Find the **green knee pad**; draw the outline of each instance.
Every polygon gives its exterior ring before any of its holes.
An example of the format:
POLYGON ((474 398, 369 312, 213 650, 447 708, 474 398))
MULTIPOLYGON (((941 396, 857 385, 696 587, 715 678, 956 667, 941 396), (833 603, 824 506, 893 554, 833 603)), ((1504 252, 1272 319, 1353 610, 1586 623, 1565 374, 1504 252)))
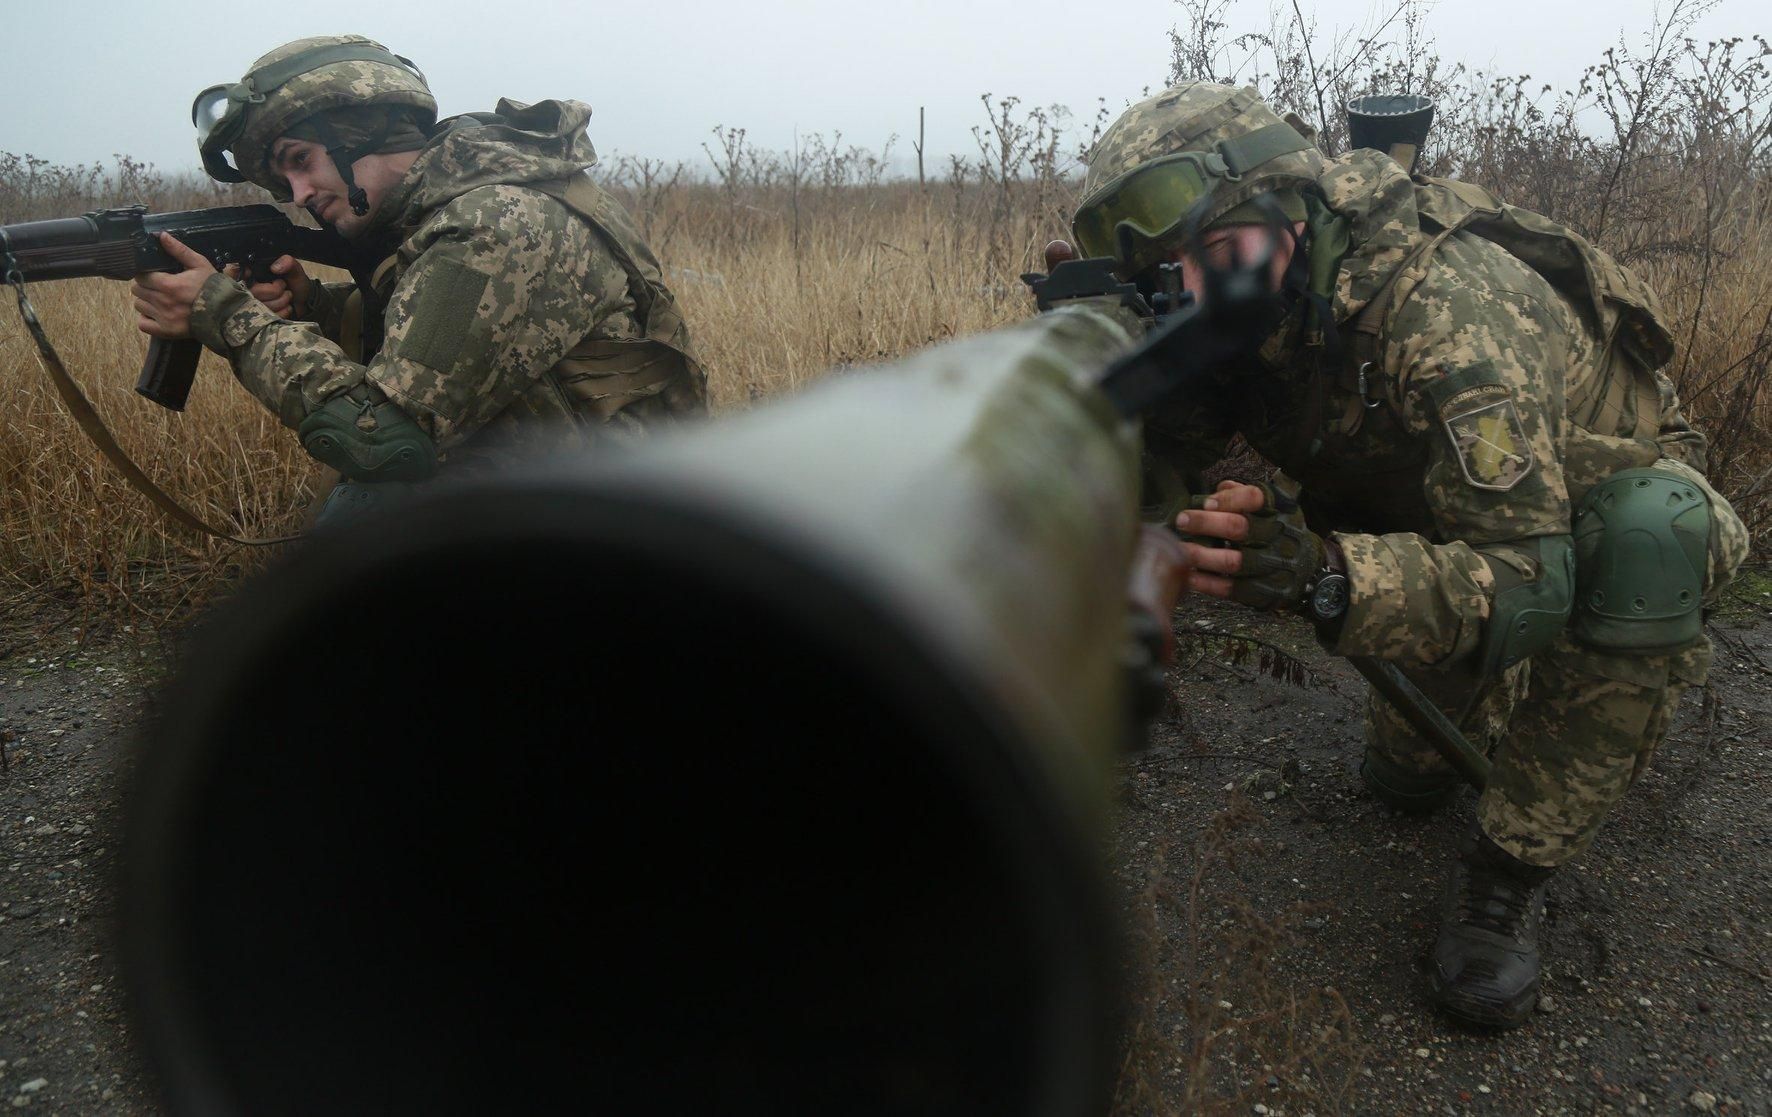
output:
POLYGON ((437 449, 429 435, 393 403, 344 395, 334 396, 306 418, 297 430, 303 446, 311 456, 353 481, 378 482, 408 482, 426 479, 436 470, 437 449))
POLYGON ((1394 810, 1411 814, 1428 814, 1449 802, 1457 790, 1459 778, 1455 772, 1423 773, 1402 767, 1370 746, 1364 753, 1360 769, 1362 781, 1375 798, 1394 810))
POLYGON ((1645 468, 1622 471, 1595 486, 1579 504, 1574 522, 1578 590, 1570 631, 1579 642, 1601 649, 1650 653, 1688 646, 1702 635, 1701 603, 1711 527, 1710 502, 1701 487, 1666 471, 1645 468))

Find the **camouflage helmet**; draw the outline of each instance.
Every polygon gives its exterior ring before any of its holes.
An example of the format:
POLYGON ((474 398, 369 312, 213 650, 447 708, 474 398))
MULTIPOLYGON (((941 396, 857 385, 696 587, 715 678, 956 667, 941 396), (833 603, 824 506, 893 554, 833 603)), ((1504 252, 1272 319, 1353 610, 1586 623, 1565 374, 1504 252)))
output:
POLYGON ((1228 217, 1261 220, 1246 204, 1264 193, 1278 195, 1289 218, 1302 219, 1297 191, 1313 184, 1327 169, 1327 161, 1298 129, 1277 115, 1254 90, 1196 81, 1173 87, 1128 108, 1089 150, 1082 198, 1072 230, 1089 255, 1115 254, 1130 273, 1141 270, 1194 233, 1228 217), (1160 167, 1188 169, 1187 183, 1171 182, 1152 192, 1149 172, 1160 167), (1116 212, 1115 201, 1132 201, 1132 213, 1116 212))
POLYGON ((329 110, 364 105, 410 106, 420 111, 427 127, 435 121, 437 106, 423 75, 413 63, 364 36, 345 35, 303 38, 280 46, 256 61, 241 82, 204 89, 194 101, 192 111, 205 168, 212 177, 225 182, 252 181, 283 201, 289 200, 289 186, 269 169, 267 155, 273 142, 296 124, 329 110))

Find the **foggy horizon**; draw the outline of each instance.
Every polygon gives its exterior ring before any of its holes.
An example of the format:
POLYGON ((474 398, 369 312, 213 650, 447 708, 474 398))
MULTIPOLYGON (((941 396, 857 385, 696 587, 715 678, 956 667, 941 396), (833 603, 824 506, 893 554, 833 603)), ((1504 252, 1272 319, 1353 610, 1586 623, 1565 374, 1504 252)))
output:
MULTIPOLYGON (((1061 104, 1073 114, 1062 151, 1072 154, 1103 103, 1111 114, 1167 82, 1171 51, 1169 33, 1187 14, 1171 0, 1130 0, 1111 16, 1054 0, 988 1, 963 10, 916 0, 886 10, 793 0, 757 13, 686 0, 630 11, 589 13, 563 0, 535 0, 513 6, 500 27, 485 29, 483 10, 454 0, 399 0, 345 18, 242 8, 220 24, 189 7, 167 7, 129 36, 92 37, 89 29, 115 17, 105 0, 73 0, 10 12, 11 41, 37 45, 14 61, 15 87, 34 91, 31 107, 15 109, 0 127, 0 150, 64 165, 102 164, 124 154, 167 174, 200 173, 188 112, 197 89, 239 78, 257 56, 294 37, 345 32, 366 34, 412 59, 425 71, 444 115, 491 109, 497 99, 575 98, 593 105, 590 135, 604 164, 624 155, 681 162, 706 177, 714 127, 742 128, 755 148, 780 153, 814 135, 879 154, 892 136, 891 173, 915 175, 919 107, 927 113, 926 163, 932 175, 946 172, 950 156, 977 157, 971 129, 988 123, 979 95, 1020 98, 1020 109, 1061 104)), ((1499 0, 1485 4, 1442 4, 1428 10, 1425 30, 1441 58, 1494 74, 1528 74, 1561 92, 1621 37, 1636 47, 1656 19, 1652 0, 1557 6, 1499 0)), ((1381 25, 1397 5, 1328 0, 1307 8, 1320 48, 1381 25)), ((1747 6, 1731 0, 1702 15, 1693 32, 1700 38, 1746 33, 1747 6)), ((1245 0, 1232 0, 1227 37, 1292 17, 1245 0)))

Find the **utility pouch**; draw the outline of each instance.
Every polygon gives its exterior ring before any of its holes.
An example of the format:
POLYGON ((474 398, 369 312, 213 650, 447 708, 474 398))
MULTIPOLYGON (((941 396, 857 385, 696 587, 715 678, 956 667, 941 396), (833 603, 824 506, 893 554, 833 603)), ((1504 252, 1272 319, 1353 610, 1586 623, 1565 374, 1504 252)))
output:
MULTIPOLYGON (((551 370, 578 413, 603 422, 631 403, 669 392, 672 387, 694 383, 688 359, 682 352, 648 338, 632 339, 591 339, 580 343, 551 370)), ((690 410, 673 406, 672 411, 690 410)))

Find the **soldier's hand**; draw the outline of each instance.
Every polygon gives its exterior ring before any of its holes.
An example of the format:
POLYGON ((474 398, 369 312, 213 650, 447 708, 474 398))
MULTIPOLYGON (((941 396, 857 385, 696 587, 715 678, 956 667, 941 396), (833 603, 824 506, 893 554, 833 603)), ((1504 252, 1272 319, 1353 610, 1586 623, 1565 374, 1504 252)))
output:
MULTIPOLYGON (((248 289, 252 296, 281 318, 292 319, 307 307, 310 281, 300 261, 289 255, 284 255, 272 262, 269 269, 272 278, 251 283, 248 289)), ((237 275, 237 268, 231 265, 227 270, 230 275, 237 275)))
POLYGON ((152 337, 169 340, 182 340, 190 337, 190 316, 196 298, 203 285, 217 271, 204 256, 180 242, 169 233, 160 235, 161 246, 168 255, 182 264, 186 270, 175 273, 145 273, 136 276, 130 289, 138 316, 138 328, 152 337))
POLYGON ((1176 518, 1178 531, 1215 542, 1207 546, 1191 542, 1189 555, 1196 569, 1189 582, 1194 589, 1264 610, 1295 609, 1323 565, 1325 550, 1322 539, 1307 529, 1295 493, 1286 487, 1223 481, 1216 492, 1176 518))
POLYGON ((1232 597, 1233 576, 1241 571, 1244 553, 1233 545, 1249 538, 1249 513, 1260 512, 1266 501, 1266 494, 1260 486, 1227 480, 1221 482, 1214 494, 1192 502, 1199 506, 1179 513, 1175 520, 1175 529, 1190 541, 1185 543, 1187 564, 1192 568, 1188 583, 1191 590, 1222 598, 1232 597))

